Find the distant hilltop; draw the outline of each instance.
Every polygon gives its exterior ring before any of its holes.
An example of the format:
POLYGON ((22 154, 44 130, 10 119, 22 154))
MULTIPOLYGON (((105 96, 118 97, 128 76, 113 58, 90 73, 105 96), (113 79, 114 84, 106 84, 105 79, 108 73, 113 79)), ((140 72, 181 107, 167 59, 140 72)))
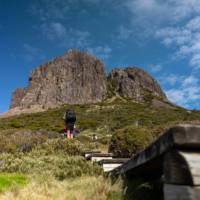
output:
POLYGON ((95 57, 85 52, 74 50, 69 50, 65 55, 58 57, 51 61, 41 65, 34 69, 30 74, 28 86, 25 88, 18 88, 13 93, 10 107, 10 111, 14 110, 18 111, 29 110, 34 110, 38 111, 43 109, 44 110, 64 104, 86 104, 102 102, 104 100, 113 96, 127 97, 137 102, 143 102, 149 94, 163 100, 167 100, 166 96, 155 79, 154 79, 142 69, 136 67, 118 68, 114 68, 106 78, 106 76, 103 63, 95 57))

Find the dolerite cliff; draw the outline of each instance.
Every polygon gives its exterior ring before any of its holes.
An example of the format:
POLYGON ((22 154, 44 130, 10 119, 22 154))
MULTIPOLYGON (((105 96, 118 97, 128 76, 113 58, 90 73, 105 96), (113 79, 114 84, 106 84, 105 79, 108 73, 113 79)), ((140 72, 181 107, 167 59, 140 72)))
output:
POLYGON ((102 101, 106 94, 106 82, 105 78, 104 67, 100 60, 86 53, 72 50, 70 50, 63 56, 56 58, 52 61, 42 65, 32 71, 29 78, 29 83, 27 88, 23 89, 18 89, 13 93, 11 106, 10 107, 11 109, 16 107, 25 108, 30 108, 34 106, 41 106, 44 108, 54 107, 65 103, 72 104, 79 104, 94 103, 102 101))
POLYGON ((141 69, 135 67, 131 67, 120 69, 113 69, 106 79, 104 67, 101 61, 87 53, 73 50, 69 50, 64 56, 57 57, 52 61, 42 65, 32 71, 29 78, 29 83, 27 88, 18 88, 13 94, 10 108, 11 110, 15 109, 22 110, 31 108, 36 109, 40 108, 45 109, 58 106, 64 104, 84 104, 101 102, 111 94, 114 95, 119 95, 123 97, 128 97, 138 102, 143 102, 146 95, 150 93, 155 96, 166 101, 166 96, 162 91, 158 83, 148 74, 141 69))
POLYGON ((110 88, 111 91, 112 89, 112 94, 118 95, 123 97, 127 97, 136 101, 137 102, 143 102, 149 95, 157 97, 160 99, 165 100, 167 99, 166 96, 155 79, 154 79, 142 69, 135 67, 129 67, 123 69, 115 68, 112 70, 108 77, 108 81, 110 88))

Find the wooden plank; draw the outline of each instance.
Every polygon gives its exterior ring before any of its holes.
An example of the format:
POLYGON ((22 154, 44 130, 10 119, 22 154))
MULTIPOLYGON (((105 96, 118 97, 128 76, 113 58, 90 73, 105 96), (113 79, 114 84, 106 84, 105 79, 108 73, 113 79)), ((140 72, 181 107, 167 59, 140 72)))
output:
POLYGON ((109 160, 113 158, 110 156, 111 157, 107 156, 106 157, 100 156, 101 157, 97 156, 93 156, 89 159, 93 162, 100 162, 98 161, 109 159, 109 160))
MULTIPOLYGON (((171 128, 167 131, 159 138, 143 151, 132 157, 129 161, 118 168, 114 169, 111 173, 111 175, 117 175, 131 171, 133 171, 130 173, 134 174, 133 169, 140 168, 142 168, 139 170, 145 173, 148 171, 144 171, 147 169, 146 165, 150 165, 152 169, 154 169, 158 170, 157 173, 162 173, 162 167, 161 165, 163 161, 163 154, 173 148, 179 150, 187 149, 200 150, 200 125, 193 125, 183 124, 185 125, 181 125, 171 128)), ((149 173, 152 175, 152 171, 149 173)))
POLYGON ((106 158, 108 158, 112 159, 113 155, 112 153, 91 153, 91 154, 87 156, 88 161, 89 160, 92 160, 92 158, 97 157, 99 157, 100 159, 100 157, 108 159, 106 158))
POLYGON ((97 150, 86 150, 82 153, 82 157, 83 156, 87 159, 90 154, 99 153, 101 153, 101 151, 97 150))
POLYGON ((97 150, 85 150, 83 153, 83 155, 87 154, 91 153, 89 154, 94 153, 101 153, 101 151, 97 150))
POLYGON ((200 186, 200 152, 191 151, 187 152, 188 151, 183 151, 171 150, 165 154, 164 161, 164 173, 165 183, 173 184, 186 185, 191 185, 200 186))
POLYGON ((114 163, 112 164, 117 163, 124 163, 128 161, 130 159, 128 158, 114 158, 112 159, 101 160, 99 163, 100 164, 105 164, 103 163, 107 164, 111 164, 114 163))
POLYGON ((179 185, 164 184, 164 200, 200 200, 200 187, 187 186, 181 185, 183 186, 179 185))
POLYGON ((103 163, 102 165, 104 172, 109 172, 118 167, 122 165, 122 163, 103 163))

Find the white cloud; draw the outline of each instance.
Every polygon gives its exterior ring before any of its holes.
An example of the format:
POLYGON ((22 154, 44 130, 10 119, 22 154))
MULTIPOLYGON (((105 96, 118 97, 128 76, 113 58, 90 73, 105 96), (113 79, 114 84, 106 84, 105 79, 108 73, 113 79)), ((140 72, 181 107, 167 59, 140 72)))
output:
POLYGON ((185 78, 186 77, 175 74, 166 74, 161 76, 158 78, 158 79, 161 84, 167 86, 174 86, 178 84, 180 85, 183 81, 185 78))
POLYGON ((149 67, 150 67, 152 72, 156 73, 161 71, 162 70, 162 66, 158 64, 156 65, 150 64, 149 67))
POLYGON ((193 86, 191 87, 195 86, 199 86, 198 85, 199 80, 194 76, 190 75, 192 76, 187 77, 183 80, 182 85, 184 87, 188 87, 193 86))
POLYGON ((43 35, 52 42, 56 42, 57 45, 63 47, 67 49, 71 48, 74 49, 74 48, 79 49, 86 50, 91 53, 104 60, 108 58, 111 54, 112 50, 108 45, 96 46, 92 45, 92 41, 90 37, 91 36, 89 32, 75 29, 71 28, 67 29, 62 23, 54 22, 50 23, 43 23, 41 26, 41 30, 43 35))
POLYGON ((112 51, 112 50, 109 46, 105 45, 103 46, 99 46, 91 48, 92 47, 87 48, 87 51, 92 54, 98 57, 99 58, 104 60, 109 58, 112 51))
POLYGON ((166 91, 165 91, 168 98, 170 100, 178 105, 185 106, 183 107, 189 108, 193 107, 195 104, 198 108, 200 105, 200 97, 200 89, 199 85, 200 83, 198 78, 193 75, 189 75, 191 76, 185 77, 183 78, 178 87, 174 89, 170 89, 166 91))
POLYGON ((79 30, 71 28, 67 29, 62 23, 58 22, 52 22, 50 23, 44 23, 42 24, 40 30, 41 28, 42 33, 45 37, 53 42, 56 42, 58 46, 60 46, 68 48, 87 48, 90 44, 91 40, 90 39, 90 33, 86 31, 79 30))
POLYGON ((133 15, 133 20, 139 22, 140 24, 145 26, 148 25, 152 27, 159 24, 163 22, 166 22, 173 23, 191 16, 191 15, 198 14, 200 11, 200 1, 198 0, 141 0, 126 0, 125 3, 126 8, 130 10, 133 15))
MULTIPOLYGON (((72 1, 68 0, 53 0, 55 1, 47 0, 37 0, 32 3, 30 9, 30 10, 32 14, 38 17, 43 21, 49 20, 49 19, 53 20, 58 19, 65 19, 67 16, 69 11, 69 7, 72 1)), ((75 3, 76 0, 74 0, 75 3)))
POLYGON ((65 26, 62 24, 58 22, 53 22, 49 24, 45 23, 44 22, 41 26, 41 30, 44 35, 49 39, 52 40, 62 38, 66 36, 66 31, 67 33, 65 26))
POLYGON ((45 55, 43 54, 42 50, 33 46, 29 44, 26 43, 24 44, 23 45, 24 52, 22 56, 26 61, 31 62, 38 59, 45 59, 45 55))
POLYGON ((195 69, 200 69, 200 18, 199 16, 190 20, 184 25, 181 27, 169 27, 158 30, 155 35, 156 37, 161 39, 164 45, 168 46, 166 47, 171 47, 171 46, 176 48, 175 50, 176 56, 181 57, 186 57, 190 58, 190 60, 189 64, 195 69))
POLYGON ((126 40, 130 38, 133 33, 133 30, 124 26, 125 25, 120 25, 118 32, 117 39, 122 40, 126 40))
MULTIPOLYGON (((39 17, 39 19, 43 21, 58 20, 63 20, 70 19, 74 14, 75 11, 77 16, 78 15, 80 14, 80 4, 83 10, 89 5, 93 5, 97 4, 99 6, 103 6, 109 8, 109 5, 114 4, 112 5, 117 4, 116 0, 108 0, 104 1, 100 0, 53 0, 35 0, 31 3, 29 11, 35 16, 39 17)), ((100 13, 103 10, 99 9, 100 13)))

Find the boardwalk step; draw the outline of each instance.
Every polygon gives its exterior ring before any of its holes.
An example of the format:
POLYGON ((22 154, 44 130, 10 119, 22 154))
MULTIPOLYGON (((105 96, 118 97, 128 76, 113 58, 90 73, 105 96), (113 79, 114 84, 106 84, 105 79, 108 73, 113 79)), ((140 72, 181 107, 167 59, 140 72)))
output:
POLYGON ((111 159, 105 159, 101 160, 98 162, 103 168, 104 172, 109 172, 118 167, 121 166, 121 165, 129 160, 128 158, 115 158, 111 159))
POLYGON ((97 162, 104 159, 112 159, 113 158, 113 154, 109 153, 90 153, 92 154, 88 155, 86 159, 89 160, 91 160, 93 162, 97 162))
POLYGON ((84 151, 82 155, 87 159, 89 155, 90 156, 92 154, 101 153, 101 151, 97 150, 88 150, 84 151))

